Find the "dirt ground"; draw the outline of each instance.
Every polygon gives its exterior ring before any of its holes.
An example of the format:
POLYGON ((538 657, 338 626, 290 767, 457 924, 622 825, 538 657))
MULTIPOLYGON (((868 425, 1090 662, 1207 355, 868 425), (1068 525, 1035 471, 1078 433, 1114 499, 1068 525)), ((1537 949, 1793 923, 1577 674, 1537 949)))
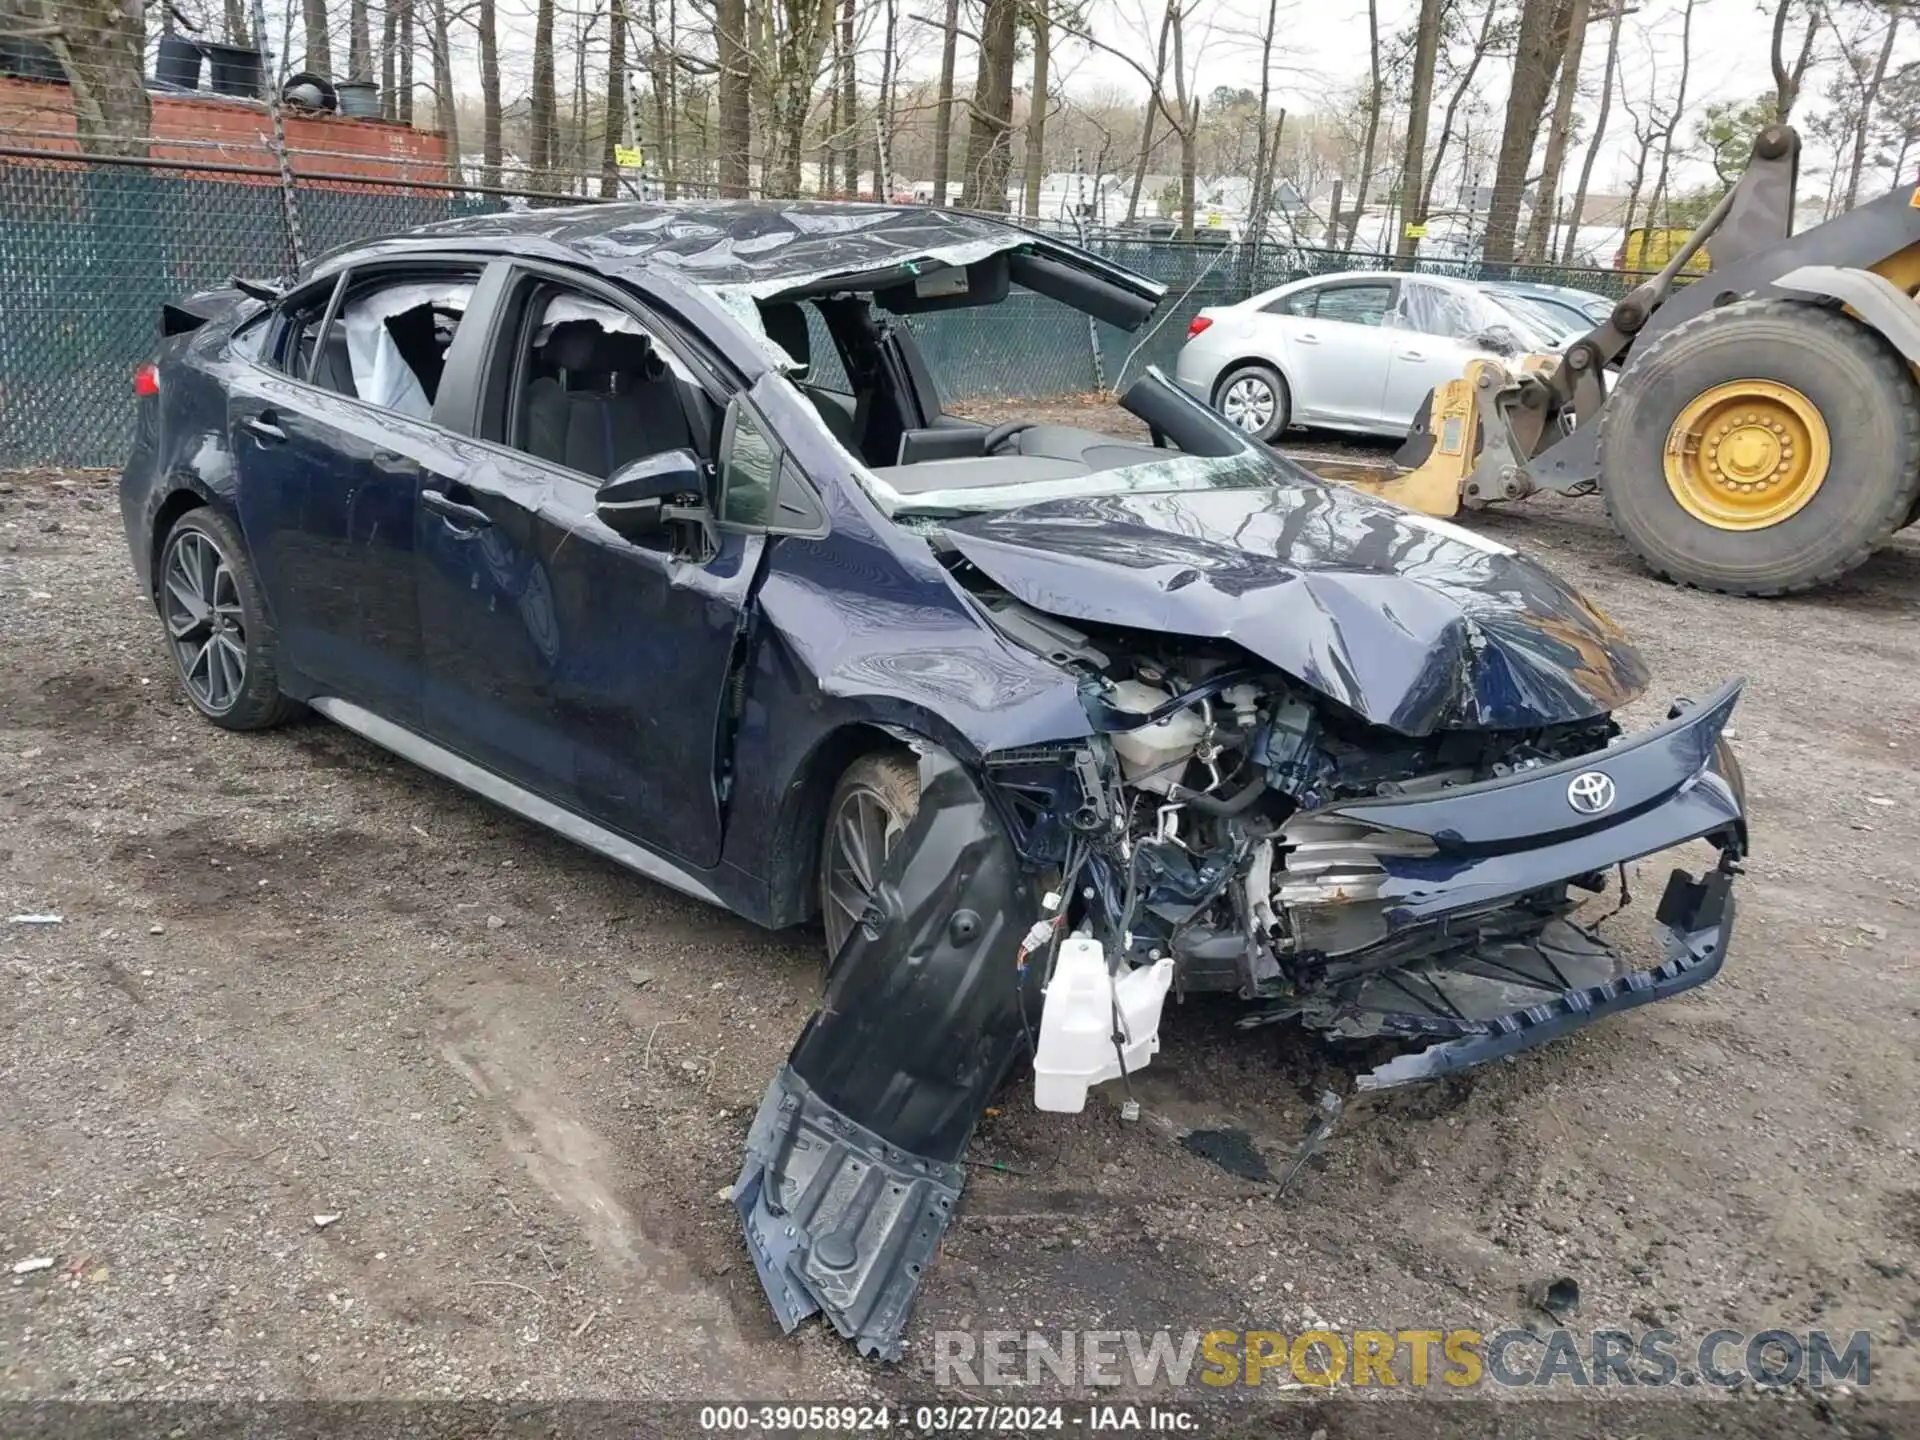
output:
MULTIPOLYGON (((1134 1124, 1104 1092, 1078 1117, 1040 1116, 1017 1080, 981 1128, 967 1198, 919 1298, 901 1367, 869 1366, 819 1322, 780 1336, 724 1198, 755 1103, 813 1006, 820 939, 767 933, 638 879, 318 721, 237 737, 199 722, 179 694, 152 610, 135 594, 109 476, 0 475, 0 1274, 36 1256, 56 1264, 0 1282, 0 1397, 797 1397, 926 1396, 934 1329, 1509 1328, 1528 1316, 1522 1288, 1550 1276, 1578 1279, 1582 1326, 1872 1331, 1875 1396, 1920 1397, 1920 745, 1920 530, 1830 592, 1780 603, 1725 600, 1655 584, 1610 534, 1595 501, 1544 501, 1470 522, 1565 572, 1642 641, 1657 681, 1626 719, 1655 722, 1671 698, 1749 676, 1733 734, 1750 785, 1754 848, 1732 960, 1713 984, 1457 1080, 1353 1112, 1290 1194, 1233 1176, 1178 1143, 1191 1128, 1239 1126, 1277 1168, 1292 1150, 1328 1071, 1324 1052, 1293 1032, 1236 1032, 1231 1007, 1171 1008, 1134 1124)), ((1866 1433, 1845 1398, 1798 1404, 1834 1434, 1866 1433)), ((1666 867, 1646 863, 1622 926, 1647 921, 1666 867)), ((1308 454, 1380 455, 1309 438, 1308 454)))

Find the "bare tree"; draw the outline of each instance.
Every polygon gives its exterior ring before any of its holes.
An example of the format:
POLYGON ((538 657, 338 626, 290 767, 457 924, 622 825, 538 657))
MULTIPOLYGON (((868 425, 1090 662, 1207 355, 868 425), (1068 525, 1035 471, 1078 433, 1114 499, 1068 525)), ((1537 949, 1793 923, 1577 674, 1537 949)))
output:
POLYGON ((1201 106, 1197 84, 1188 77, 1185 51, 1186 13, 1179 0, 1167 0, 1172 22, 1172 61, 1178 117, 1175 123, 1180 145, 1179 187, 1181 220, 1180 237, 1191 241, 1194 230, 1197 170, 1197 136, 1201 106))
POLYGON ((1560 180, 1572 134, 1575 96, 1577 91, 1590 12, 1589 0, 1571 0, 1567 24, 1567 38, 1562 58, 1535 201, 1529 219, 1523 254, 1529 259, 1542 260, 1551 259, 1551 228, 1556 217, 1560 180))
POLYGON ((399 3, 394 0, 383 0, 380 83, 380 109, 382 118, 390 120, 397 118, 397 69, 399 3))
POLYGON ((1365 207, 1374 161, 1380 120, 1385 101, 1378 16, 1378 0, 1368 0, 1370 71, 1370 86, 1366 101, 1366 115, 1359 174, 1356 185, 1352 218, 1347 227, 1343 248, 1350 252, 1354 245, 1358 227, 1365 207))
POLYGON ((974 95, 971 107, 967 159, 961 198, 962 207, 998 211, 1005 209, 1010 160, 1010 137, 1012 126, 1012 73, 1017 42, 1018 0, 985 0, 974 95))
POLYGON ((246 0, 224 0, 224 33, 227 43, 251 48, 253 44, 247 19, 246 0))
POLYGON ((1889 7, 1882 43, 1871 71, 1864 78, 1858 98, 1851 147, 1852 151, 1843 208, 1850 211, 1856 204, 1874 108, 1885 79, 1900 20, 1900 10, 1889 7))
POLYGON ((775 198, 790 198, 799 195, 806 126, 834 25, 835 0, 766 0, 757 17, 754 72, 762 90, 767 153, 762 176, 762 193, 775 198))
POLYGON ((359 81, 369 81, 373 78, 368 0, 349 0, 349 42, 347 78, 359 81))
POLYGON ((1670 118, 1662 138, 1660 161, 1655 185, 1647 210, 1649 222, 1664 225, 1667 219, 1665 210, 1674 138, 1686 109, 1686 100, 1691 64, 1691 27, 1696 0, 1684 0, 1679 76, 1670 118), (1660 221, 1653 220, 1657 213, 1660 221))
POLYGON ((1136 219, 1141 192, 1153 147, 1153 132, 1159 116, 1172 19, 1172 10, 1170 5, 1163 13, 1156 53, 1155 67, 1150 78, 1149 96, 1141 124, 1141 135, 1125 219, 1130 222, 1136 219))
POLYGON ((145 156, 148 152, 147 137, 151 128, 151 104, 143 76, 145 33, 141 0, 47 0, 33 29, 40 34, 57 59, 69 83, 78 143, 85 153, 104 156, 145 156))
POLYGON ((1268 0, 1268 7, 1261 38, 1261 71, 1258 104, 1256 145, 1249 208, 1255 263, 1271 217, 1275 190, 1274 182, 1280 126, 1284 125, 1286 111, 1282 108, 1279 121, 1270 134, 1268 120, 1272 98, 1272 63, 1280 12, 1279 0, 1268 0))
POLYGON ((626 15, 623 0, 612 0, 609 19, 608 62, 604 105, 605 111, 604 133, 600 161, 599 192, 603 198, 615 198, 619 192, 620 169, 617 148, 625 132, 625 123, 629 113, 629 102, 626 46, 627 32, 626 15))
POLYGON ((1470 92, 1479 69, 1496 38, 1496 18, 1503 0, 1488 0, 1466 64, 1457 75, 1444 113, 1442 125, 1427 170, 1422 190, 1423 198, 1430 206, 1430 197, 1434 194, 1443 161, 1452 139, 1458 110, 1466 95, 1470 92))
POLYGON ((943 30, 941 62, 934 120, 935 127, 932 175, 932 204, 943 207, 947 204, 947 189, 950 173, 956 54, 959 17, 958 0, 947 0, 943 30))
POLYGON ((555 180, 554 170, 558 157, 556 130, 556 89, 554 39, 555 0, 537 0, 529 104, 528 165, 532 172, 531 188, 542 191, 552 190, 555 180))
POLYGON ((890 197, 889 172, 892 164, 894 92, 895 88, 898 32, 898 0, 885 0, 882 69, 875 106, 874 127, 873 199, 878 203, 890 197))
POLYGON ((326 0, 302 0, 302 13, 304 25, 305 49, 304 65, 308 71, 330 76, 333 72, 329 39, 326 0))
POLYGON ((435 106, 435 124, 446 137, 449 164, 458 175, 461 151, 450 47, 448 0, 432 0, 432 22, 430 38, 435 106))
POLYGON ((1513 260, 1523 193, 1545 104, 1567 43, 1567 25, 1573 0, 1522 0, 1513 69, 1493 179, 1493 190, 1482 251, 1484 260, 1499 263, 1513 260))
POLYGON ((1422 0, 1417 22, 1406 139, 1400 184, 1402 220, 1394 246, 1396 256, 1404 260, 1413 257, 1418 243, 1414 230, 1426 220, 1426 201, 1423 177, 1428 119, 1443 17, 1443 0, 1422 0))
POLYGON ((1778 122, 1783 124, 1788 121, 1812 57, 1815 39, 1820 20, 1820 0, 1803 0, 1807 16, 1806 29, 1796 54, 1791 63, 1787 60, 1785 50, 1789 15, 1796 0, 1776 0, 1771 36, 1770 63, 1775 82, 1775 112, 1778 122))
POLYGON ((1049 0, 1029 0, 1025 12, 1033 43, 1033 68, 1025 140, 1024 189, 1024 216, 1030 220, 1037 215, 1040 192, 1045 173, 1045 136, 1050 99, 1049 94, 1052 20, 1048 7, 1049 0))
POLYGON ((1653 146, 1671 127, 1671 122, 1661 114, 1656 100, 1658 81, 1657 69, 1649 67, 1647 114, 1644 120, 1634 110, 1623 85, 1620 103, 1628 116, 1636 147, 1634 166, 1622 222, 1623 236, 1622 255, 1631 257, 1634 226, 1653 146))
POLYGON ((1609 38, 1603 73, 1599 108, 1583 161, 1577 186, 1573 195, 1562 244, 1561 264, 1571 265, 1594 166, 1607 130, 1618 59, 1619 43, 1625 0, 1611 0, 1609 12, 1609 38))
POLYGON ((478 0, 478 17, 477 21, 482 107, 483 186, 497 187, 501 184, 503 155, 501 87, 498 54, 496 0, 478 0))
POLYGON ((838 41, 841 59, 838 90, 843 129, 840 138, 846 193, 856 198, 858 189, 860 143, 858 108, 858 82, 856 62, 856 0, 842 0, 838 41))
POLYGON ((751 120, 750 100, 751 78, 747 29, 748 17, 746 0, 715 0, 715 31, 718 62, 717 84, 719 184, 721 197, 744 198, 750 193, 751 120))
POLYGON ((392 0, 399 7, 398 28, 398 76, 395 103, 395 118, 410 126, 414 118, 414 69, 416 0, 392 0))

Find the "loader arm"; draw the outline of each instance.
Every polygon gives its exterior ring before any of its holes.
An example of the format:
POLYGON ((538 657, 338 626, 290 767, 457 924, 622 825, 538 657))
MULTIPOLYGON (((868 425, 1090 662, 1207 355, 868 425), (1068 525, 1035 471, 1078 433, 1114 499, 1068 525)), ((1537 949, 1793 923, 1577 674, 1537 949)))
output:
MULTIPOLYGON (((1439 388, 1418 415, 1412 432, 1396 458, 1409 472, 1365 488, 1437 515, 1521 498, 1539 489, 1584 494, 1598 479, 1597 426, 1589 424, 1607 403, 1607 367, 1627 359, 1637 339, 1663 332, 1743 281, 1748 289, 1808 261, 1786 261, 1801 141, 1791 126, 1770 126, 1757 138, 1748 168, 1662 269, 1621 299, 1606 320, 1565 348, 1555 364, 1537 356, 1515 373, 1493 362, 1473 361, 1466 375, 1439 388), (1709 239, 1714 239, 1712 270, 1676 292, 1676 279, 1709 239), (1448 427, 1461 444, 1446 444, 1448 427)), ((1825 234, 1839 221, 1807 234, 1825 234)))

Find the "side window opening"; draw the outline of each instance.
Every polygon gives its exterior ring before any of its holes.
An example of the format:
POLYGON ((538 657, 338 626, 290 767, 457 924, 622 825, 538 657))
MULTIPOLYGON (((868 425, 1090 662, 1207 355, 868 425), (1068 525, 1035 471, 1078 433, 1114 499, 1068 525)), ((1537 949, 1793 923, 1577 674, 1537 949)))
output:
POLYGON ((1318 319, 1368 326, 1381 326, 1393 303, 1394 291, 1391 285, 1350 284, 1330 286, 1319 292, 1317 314, 1318 319))
POLYGON ((700 386, 688 366, 630 312, 583 293, 546 284, 532 294, 508 374, 514 377, 505 442, 515 449, 600 481, 634 461, 679 449, 708 454, 693 420, 705 404, 700 386))
POLYGON ((445 366, 446 355, 471 298, 477 277, 465 275, 434 279, 413 279, 359 288, 349 294, 324 339, 312 373, 314 383, 417 419, 429 420, 445 366))
POLYGON ((1313 318, 1320 289, 1316 287, 1295 292, 1272 301, 1262 308, 1263 313, 1291 316, 1298 318, 1313 318))

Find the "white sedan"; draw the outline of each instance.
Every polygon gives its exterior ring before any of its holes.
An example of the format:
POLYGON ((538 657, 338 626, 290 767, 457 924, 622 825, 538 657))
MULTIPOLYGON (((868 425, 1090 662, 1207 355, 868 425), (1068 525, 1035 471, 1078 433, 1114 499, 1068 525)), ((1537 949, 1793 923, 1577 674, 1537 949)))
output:
POLYGON ((1292 424, 1394 436, 1404 436, 1429 391, 1462 374, 1468 360, 1486 357, 1510 362, 1526 352, 1551 352, 1564 343, 1516 306, 1509 307, 1477 282, 1391 272, 1349 272, 1291 282, 1233 305, 1200 310, 1176 362, 1175 378, 1182 387, 1258 439, 1273 440, 1292 424))

